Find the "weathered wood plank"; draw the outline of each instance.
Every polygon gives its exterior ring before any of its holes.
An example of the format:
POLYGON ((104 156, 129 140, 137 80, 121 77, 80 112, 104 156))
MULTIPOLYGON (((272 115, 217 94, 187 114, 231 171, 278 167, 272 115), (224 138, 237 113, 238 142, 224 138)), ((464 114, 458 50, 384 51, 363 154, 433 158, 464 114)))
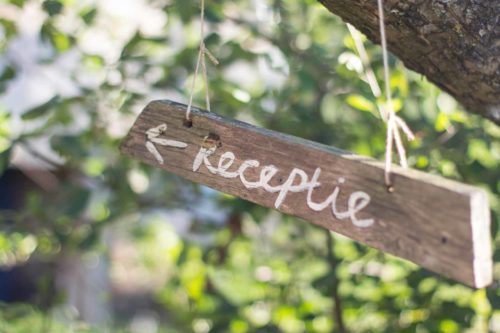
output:
POLYGON ((368 245, 414 262, 426 268, 474 287, 484 287, 492 282, 492 261, 490 231, 490 215, 486 194, 480 189, 417 171, 395 167, 393 174, 394 192, 390 193, 385 189, 383 163, 323 145, 250 125, 196 109, 192 112, 192 127, 184 122, 186 106, 168 101, 158 101, 150 103, 139 117, 122 145, 122 151, 135 159, 172 172, 190 180, 267 207, 275 208, 284 213, 299 217, 368 245))

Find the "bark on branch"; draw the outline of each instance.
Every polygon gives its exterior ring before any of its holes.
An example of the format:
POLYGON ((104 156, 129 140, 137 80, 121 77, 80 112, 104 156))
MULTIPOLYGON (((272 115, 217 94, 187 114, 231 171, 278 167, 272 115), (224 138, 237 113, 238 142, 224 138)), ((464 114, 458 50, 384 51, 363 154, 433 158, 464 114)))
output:
MULTIPOLYGON (((429 80, 456 98, 468 111, 479 114, 500 125, 500 1, 496 0, 386 0, 385 5, 388 45, 390 51, 401 59, 407 67, 426 76, 429 80)), ((330 11, 356 27, 376 43, 380 42, 377 5, 376 0, 318 0, 330 11)))

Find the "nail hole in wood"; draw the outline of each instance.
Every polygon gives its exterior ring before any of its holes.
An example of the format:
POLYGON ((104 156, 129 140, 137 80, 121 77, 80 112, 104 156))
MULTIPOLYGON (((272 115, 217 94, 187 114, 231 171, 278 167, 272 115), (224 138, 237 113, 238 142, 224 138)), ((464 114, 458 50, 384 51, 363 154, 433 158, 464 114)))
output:
POLYGON ((448 241, 447 237, 443 236, 441 238, 441 242, 442 244, 446 244, 448 241))
POLYGON ((222 144, 220 141, 220 137, 218 134, 211 132, 204 138, 202 145, 203 147, 207 149, 211 149, 215 147, 219 147, 223 145, 222 144))
POLYGON ((185 119, 183 123, 184 126, 188 128, 190 128, 194 125, 193 124, 192 120, 185 119))
POLYGON ((208 138, 209 140, 218 141, 220 140, 220 136, 218 134, 210 132, 208 136, 208 138))

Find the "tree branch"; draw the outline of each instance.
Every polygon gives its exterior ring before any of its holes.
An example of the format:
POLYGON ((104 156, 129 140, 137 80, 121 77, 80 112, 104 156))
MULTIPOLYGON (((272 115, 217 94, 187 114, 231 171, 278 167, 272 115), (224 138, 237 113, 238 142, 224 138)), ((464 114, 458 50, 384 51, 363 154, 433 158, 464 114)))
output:
MULTIPOLYGON (((498 27, 500 22, 498 1, 456 0, 449 1, 435 0, 407 0, 403 1, 385 0, 387 38, 389 50, 401 59, 408 68, 424 75, 432 82, 453 96, 471 112, 476 113, 500 125, 500 37, 498 27)), ((317 0, 329 10, 357 28, 374 42, 380 43, 377 5, 376 0, 317 0)))

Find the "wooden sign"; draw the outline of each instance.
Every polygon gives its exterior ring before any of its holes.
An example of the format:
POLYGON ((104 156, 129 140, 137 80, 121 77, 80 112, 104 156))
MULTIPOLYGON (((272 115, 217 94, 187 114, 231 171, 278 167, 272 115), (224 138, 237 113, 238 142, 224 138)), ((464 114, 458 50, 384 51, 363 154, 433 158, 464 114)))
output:
POLYGON ((490 233, 490 216, 486 193, 480 189, 420 172, 395 167, 392 175, 395 192, 389 193, 384 185, 384 167, 382 163, 327 146, 224 118, 213 113, 193 109, 190 124, 185 121, 186 106, 168 101, 156 101, 148 105, 138 118, 122 145, 122 151, 135 159, 172 172, 190 180, 261 205, 298 217, 373 247, 406 259, 438 273, 477 288, 490 284, 492 279, 492 259, 490 233))

